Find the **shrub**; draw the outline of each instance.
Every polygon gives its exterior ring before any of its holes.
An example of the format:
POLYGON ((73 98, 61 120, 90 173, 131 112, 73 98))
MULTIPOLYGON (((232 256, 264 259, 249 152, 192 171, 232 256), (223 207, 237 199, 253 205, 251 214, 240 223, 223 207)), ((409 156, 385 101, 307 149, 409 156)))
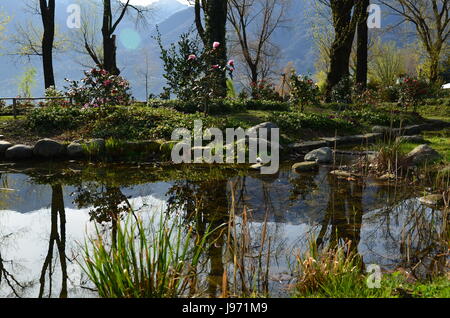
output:
POLYGON ((352 101, 352 93, 353 81, 350 76, 346 77, 345 77, 338 83, 333 87, 331 95, 331 98, 333 102, 344 103, 348 103, 349 105, 352 101))
POLYGON ((275 89, 275 88, 274 84, 269 82, 265 80, 260 80, 257 82, 252 82, 250 85, 251 90, 253 99, 258 100, 279 101, 283 101, 283 99, 278 93, 275 89))
POLYGON ((33 109, 28 115, 26 121, 28 127, 33 130, 42 132, 47 131, 60 131, 64 130, 75 129, 79 127, 84 123, 82 110, 78 108, 70 107, 69 108, 57 106, 51 106, 49 107, 33 109))
POLYGON ((399 86, 399 102, 406 110, 412 107, 414 111, 416 111, 416 107, 420 101, 426 97, 429 92, 429 87, 428 83, 423 80, 418 79, 408 76, 399 79, 398 88, 399 86))
POLYGON ((304 128, 320 129, 326 131, 331 131, 336 129, 351 130, 354 128, 354 124, 353 124, 346 120, 340 118, 336 116, 328 116, 326 115, 296 112, 275 112, 269 116, 269 120, 275 123, 282 129, 288 132, 295 133, 304 128))
POLYGON ((164 98, 174 94, 182 101, 190 101, 197 107, 196 111, 209 112, 210 101, 215 98, 226 96, 229 88, 224 84, 223 80, 228 72, 230 79, 234 71, 234 60, 226 61, 221 60, 220 55, 222 49, 220 43, 215 42, 212 48, 208 48, 200 49, 199 39, 191 39, 190 33, 183 34, 177 44, 172 44, 168 50, 163 47, 161 36, 158 31, 157 40, 161 50, 161 58, 164 64, 164 76, 168 86, 164 88, 164 98))
POLYGON ((310 77, 302 75, 297 75, 293 72, 290 78, 291 96, 291 101, 296 105, 300 105, 302 113, 304 111, 304 107, 309 104, 315 105, 319 104, 319 88, 310 77))
POLYGON ((85 78, 81 80, 81 83, 77 81, 69 81, 69 87, 66 87, 68 97, 73 99, 74 103, 77 105, 85 107, 97 107, 105 105, 129 105, 131 98, 129 91, 130 87, 129 82, 122 78, 121 76, 111 75, 105 70, 95 68, 85 72, 85 78))
MULTIPOLYGON (((263 110, 284 111, 288 111, 290 108, 290 103, 276 101, 256 100, 226 99, 214 99, 210 101, 209 112, 211 114, 226 114, 242 112, 248 110, 263 110)), ((172 108, 178 111, 186 113, 194 113, 198 112, 198 104, 194 101, 170 100, 160 100, 157 99, 148 101, 148 106, 155 108, 162 108, 160 107, 172 108)))

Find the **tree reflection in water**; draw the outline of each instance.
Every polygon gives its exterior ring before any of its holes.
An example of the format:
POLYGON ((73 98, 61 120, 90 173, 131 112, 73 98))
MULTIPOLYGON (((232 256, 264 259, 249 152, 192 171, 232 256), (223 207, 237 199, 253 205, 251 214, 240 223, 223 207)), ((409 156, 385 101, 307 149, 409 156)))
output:
POLYGON ((39 280, 40 285, 39 292, 39 298, 43 298, 44 294, 46 282, 46 275, 48 271, 48 280, 49 284, 48 291, 49 298, 52 294, 52 288, 53 278, 52 278, 54 271, 52 265, 54 253, 54 247, 55 243, 58 251, 62 277, 61 290, 59 296, 61 298, 67 298, 68 294, 67 289, 67 283, 68 277, 67 273, 66 250, 66 215, 63 197, 63 190, 61 184, 52 185, 51 220, 51 228, 48 246, 48 252, 43 264, 39 280))

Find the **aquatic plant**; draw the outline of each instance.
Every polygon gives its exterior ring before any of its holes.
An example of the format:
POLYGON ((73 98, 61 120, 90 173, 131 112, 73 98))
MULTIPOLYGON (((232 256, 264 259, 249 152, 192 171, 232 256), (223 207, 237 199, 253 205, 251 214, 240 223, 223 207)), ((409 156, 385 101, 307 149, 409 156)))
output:
POLYGON ((82 267, 96 288, 100 297, 113 298, 152 298, 179 297, 196 294, 196 269, 199 264, 202 251, 205 247, 207 238, 213 231, 207 231, 203 236, 194 236, 191 228, 185 230, 179 217, 169 219, 164 213, 158 220, 150 220, 148 229, 144 226, 144 222, 139 219, 135 224, 132 218, 128 218, 124 223, 118 225, 115 245, 111 245, 108 240, 97 228, 96 237, 86 241, 83 249, 85 262, 82 267))

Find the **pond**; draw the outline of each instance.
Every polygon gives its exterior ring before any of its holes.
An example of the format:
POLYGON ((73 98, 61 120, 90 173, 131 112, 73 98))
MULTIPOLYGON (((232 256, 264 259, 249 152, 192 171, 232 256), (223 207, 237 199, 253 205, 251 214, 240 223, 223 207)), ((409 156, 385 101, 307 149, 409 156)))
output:
POLYGON ((203 279, 206 294, 212 297, 221 293, 224 271, 232 272, 238 262, 240 288, 266 289, 272 296, 288 296, 294 280, 295 257, 305 251, 311 238, 321 243, 351 240, 366 265, 377 264, 385 270, 392 270, 400 267, 414 270, 418 274, 426 274, 440 251, 436 243, 448 219, 444 212, 421 204, 417 199, 424 192, 406 183, 392 183, 371 178, 339 179, 329 174, 331 167, 323 166, 316 172, 299 174, 291 170, 291 163, 283 164, 278 174, 269 176, 236 167, 191 167, 144 164, 129 165, 71 162, 23 166, 16 164, 1 164, 0 170, 0 297, 98 297, 80 265, 83 243, 100 227, 102 231, 114 231, 114 216, 126 214, 130 207, 135 213, 143 216, 164 213, 179 213, 186 219, 186 226, 222 226, 226 229, 216 233, 212 244, 204 254, 205 265, 199 275, 203 279), (234 226, 236 239, 242 246, 237 258, 227 246, 227 226, 234 226), (235 218, 230 222, 230 212, 235 218))

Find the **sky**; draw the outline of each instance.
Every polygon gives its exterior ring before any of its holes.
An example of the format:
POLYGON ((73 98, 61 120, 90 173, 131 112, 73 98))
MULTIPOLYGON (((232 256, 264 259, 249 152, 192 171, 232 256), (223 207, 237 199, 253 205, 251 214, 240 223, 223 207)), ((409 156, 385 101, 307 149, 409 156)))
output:
MULTIPOLYGON (((143 5, 141 6, 149 5, 153 3, 160 1, 158 0, 131 0, 131 3, 134 5, 143 5)), ((188 4, 188 0, 176 0, 179 2, 184 4, 188 4)), ((120 0, 123 2, 126 0, 120 0)))

